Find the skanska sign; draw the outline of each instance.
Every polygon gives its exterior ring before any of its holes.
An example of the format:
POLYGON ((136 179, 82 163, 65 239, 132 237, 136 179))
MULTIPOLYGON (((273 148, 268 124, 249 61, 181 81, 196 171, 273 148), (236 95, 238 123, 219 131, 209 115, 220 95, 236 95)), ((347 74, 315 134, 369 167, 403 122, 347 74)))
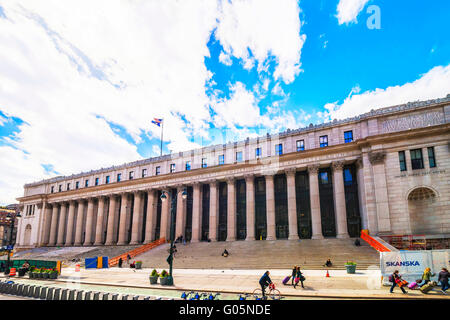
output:
POLYGON ((387 261, 386 263, 386 267, 401 266, 406 266, 404 267, 413 266, 420 266, 420 265, 419 261, 397 261, 393 262, 391 261, 387 261))

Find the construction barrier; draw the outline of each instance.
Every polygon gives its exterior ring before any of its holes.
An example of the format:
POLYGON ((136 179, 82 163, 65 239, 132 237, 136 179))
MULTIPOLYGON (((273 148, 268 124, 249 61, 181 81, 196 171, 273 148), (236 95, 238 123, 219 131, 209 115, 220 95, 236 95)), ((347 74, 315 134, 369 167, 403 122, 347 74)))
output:
POLYGON ((375 239, 368 234, 369 233, 363 232, 365 231, 364 229, 361 233, 361 239, 365 240, 366 242, 376 250, 380 252, 390 252, 390 250, 385 246, 375 239))
POLYGON ((108 268, 108 257, 97 257, 93 258, 86 258, 85 261, 85 268, 87 269, 91 269, 96 268, 94 269, 108 268))
POLYGON ((437 282, 439 273, 443 267, 449 269, 449 262, 450 252, 449 248, 444 250, 419 250, 415 251, 409 250, 394 252, 380 252, 380 267, 384 285, 389 283, 389 277, 395 270, 399 270, 399 273, 405 281, 411 282, 421 278, 425 268, 430 268, 435 275, 430 279, 437 282))
POLYGON ((16 268, 11 268, 10 271, 9 277, 10 275, 10 277, 15 276, 16 276, 16 268))
POLYGON ((148 251, 160 245, 165 243, 165 238, 160 239, 148 244, 146 244, 130 251, 115 257, 109 260, 109 267, 114 266, 118 264, 120 257, 124 261, 126 261, 128 256, 128 255, 132 258, 138 255, 148 251))

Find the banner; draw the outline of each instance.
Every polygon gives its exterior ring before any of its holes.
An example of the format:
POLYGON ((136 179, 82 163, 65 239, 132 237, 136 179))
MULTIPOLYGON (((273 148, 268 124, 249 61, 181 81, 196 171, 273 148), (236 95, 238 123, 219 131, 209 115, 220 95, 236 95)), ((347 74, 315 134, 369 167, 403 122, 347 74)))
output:
POLYGON ((449 264, 450 249, 444 250, 427 250, 409 251, 409 250, 394 252, 380 252, 380 263, 381 273, 383 277, 383 284, 389 284, 388 278, 395 270, 399 270, 399 273, 405 281, 411 282, 421 278, 424 271, 428 266, 431 270, 431 272, 435 274, 431 279, 432 280, 437 281, 439 273, 443 267, 449 268, 449 264))

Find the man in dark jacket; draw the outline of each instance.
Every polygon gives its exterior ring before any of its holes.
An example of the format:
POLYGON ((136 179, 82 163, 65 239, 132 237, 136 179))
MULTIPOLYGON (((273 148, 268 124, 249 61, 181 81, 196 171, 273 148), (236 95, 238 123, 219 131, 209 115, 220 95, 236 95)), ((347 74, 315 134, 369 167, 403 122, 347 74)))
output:
POLYGON ((293 270, 292 268, 292 279, 291 284, 294 285, 294 281, 297 274, 297 266, 294 266, 293 270))
POLYGON ((449 273, 447 269, 446 268, 442 268, 442 270, 439 274, 439 276, 438 281, 441 282, 441 292, 445 294, 447 294, 446 291, 449 287, 449 273))
POLYGON ((269 276, 269 271, 266 271, 262 277, 260 278, 259 283, 261 285, 263 298, 264 300, 265 294, 265 289, 268 285, 272 283, 272 282, 269 276))
POLYGON ((399 271, 397 270, 395 270, 393 274, 391 276, 389 280, 392 280, 392 285, 390 289, 390 293, 393 293, 393 289, 398 285, 403 293, 405 294, 407 293, 401 284, 396 283, 401 280, 401 275, 399 275, 399 271))

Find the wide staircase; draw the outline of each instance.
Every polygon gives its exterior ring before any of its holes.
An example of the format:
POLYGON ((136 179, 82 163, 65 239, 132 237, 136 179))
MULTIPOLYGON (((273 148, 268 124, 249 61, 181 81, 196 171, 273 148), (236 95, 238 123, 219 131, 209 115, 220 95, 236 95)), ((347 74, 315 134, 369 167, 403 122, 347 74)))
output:
MULTIPOLYGON (((353 239, 325 239, 321 240, 299 240, 255 241, 215 242, 205 242, 182 244, 177 242, 176 247, 177 251, 174 258, 174 268, 213 269, 286 269, 291 268, 295 265, 299 265, 303 269, 315 269, 344 270, 346 261, 356 262, 359 270, 370 268, 379 268, 379 253, 365 242, 361 240, 361 246, 355 246, 353 239), (330 269, 323 266, 329 257, 334 265, 330 269), (220 256, 225 248, 230 254, 227 258, 220 256)), ((170 245, 166 243, 152 250, 137 256, 134 260, 142 260, 144 268, 168 268, 167 258, 170 245)))

